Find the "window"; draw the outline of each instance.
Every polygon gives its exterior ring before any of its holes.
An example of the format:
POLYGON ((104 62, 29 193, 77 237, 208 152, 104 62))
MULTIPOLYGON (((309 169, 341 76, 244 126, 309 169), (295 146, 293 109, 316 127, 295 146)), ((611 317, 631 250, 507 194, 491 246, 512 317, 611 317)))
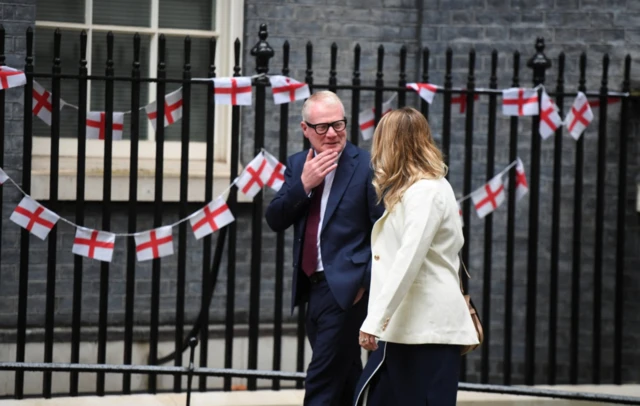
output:
MULTIPOLYGON (((232 75, 234 38, 242 38, 244 0, 38 0, 37 7, 34 54, 35 71, 41 72, 50 70, 53 58, 53 33, 57 27, 62 31, 62 73, 77 73, 80 54, 80 31, 85 30, 88 36, 87 57, 89 74, 103 75, 106 67, 106 35, 110 30, 114 35, 114 68, 116 76, 130 76, 133 58, 133 34, 137 32, 141 37, 141 76, 155 78, 158 58, 157 50, 160 33, 166 37, 166 68, 168 78, 182 78, 184 37, 191 36, 191 71, 193 77, 206 77, 208 70, 208 44, 211 37, 217 37, 216 72, 219 77, 232 75)), ((204 191, 205 156, 204 139, 206 120, 206 86, 193 85, 192 90, 189 200, 202 200, 204 191)), ((77 158, 77 112, 70 108, 63 108, 61 121, 60 186, 59 195, 61 200, 74 200, 77 158)), ((32 193, 36 198, 45 199, 49 197, 50 127, 34 116, 33 180, 32 193)), ((230 107, 216 106, 214 194, 228 186, 230 139, 230 107)), ((141 135, 139 161, 139 200, 152 200, 155 162, 155 134, 142 109, 140 113, 141 135)), ((181 126, 178 122, 165 128, 165 201, 178 201, 181 126)), ((125 117, 123 141, 113 141, 113 200, 128 200, 130 117, 128 113, 125 117)), ((103 140, 87 140, 87 179, 86 200, 102 200, 103 140)), ((103 111, 105 94, 104 81, 89 81, 88 111, 103 111)), ((129 82, 116 82, 114 93, 114 111, 130 111, 131 91, 129 82)), ((78 105, 77 80, 62 80, 61 99, 73 105, 78 105)), ((143 83, 141 87, 141 107, 156 99, 156 85, 143 83)), ((166 93, 176 90, 181 84, 166 84, 166 93)), ((39 83, 50 90, 50 80, 37 79, 39 83)))

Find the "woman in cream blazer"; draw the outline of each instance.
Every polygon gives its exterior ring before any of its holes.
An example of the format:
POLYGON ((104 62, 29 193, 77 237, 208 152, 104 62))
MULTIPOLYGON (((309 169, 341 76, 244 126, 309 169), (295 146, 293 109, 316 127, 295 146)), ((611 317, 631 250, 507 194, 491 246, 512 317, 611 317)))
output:
POLYGON ((426 119, 417 110, 405 107, 391 112, 383 117, 375 132, 372 150, 373 184, 386 210, 374 226, 372 233, 372 270, 368 314, 361 328, 360 343, 364 349, 374 351, 368 362, 355 395, 355 405, 382 406, 400 405, 441 406, 456 405, 461 345, 478 344, 477 335, 466 303, 460 290, 458 254, 464 243, 461 220, 453 190, 445 178, 446 166, 434 142, 426 119))

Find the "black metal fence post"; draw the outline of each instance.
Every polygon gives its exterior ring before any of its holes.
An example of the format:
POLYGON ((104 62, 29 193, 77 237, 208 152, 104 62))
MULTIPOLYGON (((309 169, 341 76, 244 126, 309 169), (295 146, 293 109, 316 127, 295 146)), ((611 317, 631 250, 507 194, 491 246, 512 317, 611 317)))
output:
MULTIPOLYGON (((535 374, 535 346, 536 324, 536 308, 538 260, 538 225, 540 181, 540 159, 541 141, 539 133, 539 116, 535 115, 532 119, 531 152, 531 162, 529 192, 530 197, 529 216, 528 257, 527 280, 527 305, 525 343, 525 382, 530 385, 534 384, 535 374)), ((527 66, 533 69, 533 86, 544 84, 546 71, 551 65, 551 61, 544 55, 544 39, 540 37, 536 41, 536 54, 528 61, 527 66)), ((542 90, 538 90, 538 107, 540 104, 542 90)))
POLYGON ((359 125, 360 101, 360 91, 359 87, 361 83, 360 72, 360 64, 361 48, 359 44, 356 44, 354 50, 354 64, 352 82, 353 87, 352 94, 352 100, 351 104, 352 108, 351 133, 351 141, 354 145, 358 145, 360 128, 359 125))
MULTIPOLYGON (((188 370, 187 377, 187 387, 186 402, 186 406, 190 406, 191 402, 192 385, 193 375, 195 368, 194 359, 195 355, 195 351, 198 341, 196 337, 191 337, 189 340, 189 344, 190 350, 188 370)), ((176 354, 178 354, 177 350, 176 348, 176 354)), ((180 355, 183 353, 180 351, 180 355)))

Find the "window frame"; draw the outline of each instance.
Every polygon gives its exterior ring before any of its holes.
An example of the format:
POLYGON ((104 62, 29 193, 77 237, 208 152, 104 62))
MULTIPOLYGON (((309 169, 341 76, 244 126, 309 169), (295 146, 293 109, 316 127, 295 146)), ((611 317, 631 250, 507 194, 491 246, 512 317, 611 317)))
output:
MULTIPOLYGON (((159 0, 151 0, 150 27, 93 24, 93 0, 85 0, 84 23, 76 23, 36 20, 36 27, 46 28, 87 31, 87 67, 90 75, 92 71, 93 34, 112 31, 115 35, 140 33, 150 37, 148 70, 151 77, 156 77, 158 56, 158 39, 161 34, 174 37, 208 38, 215 37, 217 41, 215 61, 217 76, 222 77, 233 76, 233 43, 236 38, 243 38, 244 22, 244 0, 216 0, 215 5, 215 30, 172 29, 159 27, 159 0)), ((231 106, 217 105, 215 115, 214 196, 228 187, 230 174, 231 106)), ((147 120, 149 139, 139 141, 138 201, 154 201, 153 193, 155 178, 155 135, 151 123, 147 120)), ((49 137, 33 137, 32 165, 32 197, 45 200, 49 198, 50 150, 51 141, 49 137)), ((77 162, 77 138, 60 138, 59 200, 76 200, 77 162)), ((113 141, 112 201, 129 201, 129 180, 130 140, 113 141)), ((87 139, 87 174, 84 182, 95 187, 86 188, 85 201, 102 201, 103 162, 104 141, 87 139)), ((204 182, 206 154, 205 142, 191 140, 189 162, 189 201, 204 201, 204 182)), ((165 141, 163 197, 165 201, 179 201, 178 189, 180 172, 180 141, 165 141)), ((156 100, 156 83, 148 83, 148 100, 141 100, 142 106, 156 100)), ((89 82, 87 100, 91 100, 91 86, 89 82)))

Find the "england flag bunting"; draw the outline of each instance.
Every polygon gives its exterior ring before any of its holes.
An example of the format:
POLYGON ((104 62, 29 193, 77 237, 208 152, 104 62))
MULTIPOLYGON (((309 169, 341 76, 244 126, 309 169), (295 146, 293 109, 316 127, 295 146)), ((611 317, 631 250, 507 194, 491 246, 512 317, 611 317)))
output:
MULTIPOLYGON (((33 80, 32 101, 32 113, 38 117, 48 125, 51 126, 52 108, 52 96, 50 92, 43 88, 40 84, 33 80)), ((64 104, 61 99, 60 107, 61 109, 64 104)))
POLYGON ((410 83, 406 85, 407 88, 415 90, 419 95, 423 99, 428 103, 431 104, 438 88, 438 86, 432 84, 426 83, 410 83))
POLYGON ((483 186, 472 193, 471 198, 479 218, 483 218, 487 215, 491 213, 505 201, 505 195, 504 186, 501 174, 493 178, 483 186))
POLYGON ((557 106, 555 104, 550 98, 546 92, 543 92, 542 96, 541 105, 542 110, 540 114, 539 134, 544 139, 546 139, 555 133, 556 130, 562 125, 563 121, 558 112, 557 106))
MULTIPOLYGON (((375 107, 367 109, 359 113, 359 126, 362 136, 363 140, 368 140, 372 138, 374 133, 375 127, 375 107)), ((385 115, 393 109, 392 104, 393 100, 394 100, 396 96, 395 93, 392 97, 382 104, 382 112, 381 117, 385 115)))
POLYGON ((464 226, 463 212, 461 202, 457 202, 458 208, 458 212, 461 223, 461 224, 464 228, 464 226))
POLYGON ((565 119, 564 123, 572 137, 576 140, 578 140, 586 128, 593 119, 594 117, 586 96, 583 92, 578 92, 578 93, 570 110, 565 119))
POLYGON ((250 77, 226 77, 224 78, 216 78, 212 79, 214 83, 215 104, 238 105, 252 105, 252 83, 250 77))
POLYGON ((512 88, 502 90, 503 100, 502 110, 504 115, 513 116, 531 116, 539 114, 538 99, 538 94, 536 89, 512 88))
POLYGON ((271 172, 268 167, 268 163, 263 153, 261 151, 245 168, 237 180, 236 185, 244 195, 253 198, 262 189, 265 184, 264 176, 271 172))
POLYGON ((78 227, 76 231, 74 242, 72 248, 72 253, 82 256, 99 260, 105 262, 111 262, 115 244, 116 235, 112 233, 90 229, 82 227, 78 227))
POLYGON ((518 156, 517 161, 515 168, 516 174, 515 183, 515 187, 516 201, 518 201, 528 193, 529 189, 524 167, 523 163, 518 156))
MULTIPOLYGON (((88 139, 94 139, 105 140, 106 112, 88 112, 86 120, 86 135, 88 139)), ((112 140, 121 140, 122 138, 124 126, 124 113, 120 112, 113 112, 112 129, 112 140)))
MULTIPOLYGON (((451 103, 452 105, 457 104, 459 104, 459 113, 463 115, 466 111, 467 101, 467 94, 463 93, 451 98, 451 103)), ((479 94, 474 94, 473 98, 475 102, 476 101, 479 100, 479 94)))
POLYGON ((275 104, 282 104, 292 102, 298 100, 303 100, 310 97, 310 90, 308 84, 300 82, 285 76, 279 75, 269 76, 272 89, 273 96, 275 104))
POLYGON ((22 86, 26 84, 26 77, 24 73, 13 68, 6 66, 0 66, 0 90, 16 87, 22 86))
POLYGON ((138 261, 144 261, 171 255, 174 253, 173 245, 172 228, 171 226, 167 226, 156 229, 135 234, 134 236, 136 248, 136 254, 138 261))
POLYGON ((42 240, 45 240, 48 234, 55 225, 59 219, 58 215, 45 208, 28 196, 25 196, 16 208, 10 217, 10 220, 24 228, 42 240))
POLYGON ((284 182, 284 173, 287 167, 281 163, 277 158, 268 152, 264 150, 264 155, 267 161, 268 167, 265 176, 267 179, 264 185, 268 186, 275 191, 279 191, 282 186, 284 182))
MULTIPOLYGON (((165 95, 164 110, 164 127, 166 127, 181 119, 182 117, 182 104, 183 106, 182 87, 177 90, 165 95)), ((157 101, 154 101, 145 107, 145 109, 147 116, 151 122, 154 129, 156 129, 157 115, 157 101)))
POLYGON ((1 167, 0 170, 0 185, 4 184, 9 178, 9 177, 4 171, 1 167))
POLYGON ((192 215, 190 219, 190 223, 196 239, 200 239, 233 222, 235 219, 225 201, 219 197, 197 212, 192 215))

